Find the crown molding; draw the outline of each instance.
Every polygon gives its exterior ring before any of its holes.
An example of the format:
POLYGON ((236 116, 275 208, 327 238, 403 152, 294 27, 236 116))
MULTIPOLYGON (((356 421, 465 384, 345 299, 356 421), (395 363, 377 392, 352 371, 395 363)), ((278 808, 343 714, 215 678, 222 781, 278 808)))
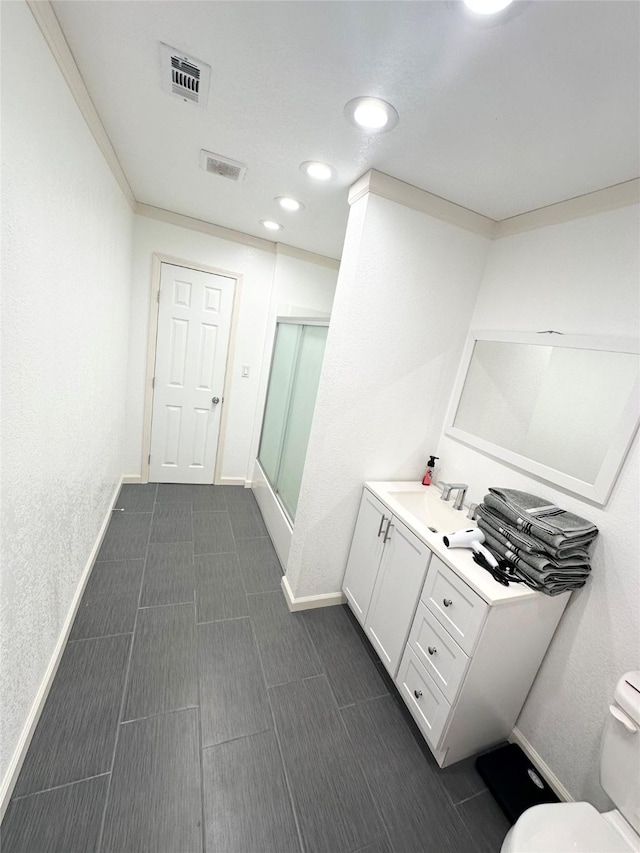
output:
POLYGON ((246 245, 271 253, 276 253, 276 243, 238 231, 174 212, 136 201, 134 209, 135 214, 199 232, 222 239, 246 245))
POLYGON ((495 238, 500 238, 613 210, 640 202, 640 178, 638 178, 563 201, 496 222, 495 238))
POLYGON ((487 217, 376 170, 370 170, 351 187, 348 199, 350 206, 368 193, 377 195, 485 237, 493 238, 497 222, 487 217))
POLYGON ((49 0, 27 0, 27 4, 36 21, 63 76, 98 146, 131 208, 135 207, 135 197, 109 138, 93 103, 49 0))
POLYGON ((276 243, 276 251, 278 255, 283 255, 314 264, 318 266, 323 266, 333 270, 338 270, 340 266, 340 261, 336 259, 306 250, 295 247, 282 243, 276 243))
POLYGON ((493 220, 380 172, 372 169, 355 182, 350 189, 348 198, 350 206, 369 193, 377 195, 492 239, 497 239, 640 203, 640 178, 631 180, 498 221, 493 220))

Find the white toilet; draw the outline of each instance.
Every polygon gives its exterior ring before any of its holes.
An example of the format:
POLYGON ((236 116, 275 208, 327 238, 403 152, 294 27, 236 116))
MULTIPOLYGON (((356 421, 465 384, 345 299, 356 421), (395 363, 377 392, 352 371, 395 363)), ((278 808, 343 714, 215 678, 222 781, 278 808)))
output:
POLYGON ((618 809, 602 814, 586 802, 539 805, 525 811, 508 833, 501 848, 501 853, 616 853, 640 852, 640 671, 625 673, 618 682, 602 738, 600 760, 600 783, 618 809))

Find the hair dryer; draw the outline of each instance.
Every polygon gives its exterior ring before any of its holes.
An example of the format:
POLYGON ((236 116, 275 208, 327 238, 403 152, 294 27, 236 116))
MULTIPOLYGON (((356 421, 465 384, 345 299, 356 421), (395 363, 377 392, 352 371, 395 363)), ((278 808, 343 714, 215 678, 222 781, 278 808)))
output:
POLYGON ((492 568, 498 568, 498 562, 494 557, 483 545, 485 538, 483 531, 477 528, 470 528, 464 530, 456 531, 450 534, 443 536, 443 541, 446 547, 452 548, 457 547, 470 548, 476 553, 483 556, 492 568))

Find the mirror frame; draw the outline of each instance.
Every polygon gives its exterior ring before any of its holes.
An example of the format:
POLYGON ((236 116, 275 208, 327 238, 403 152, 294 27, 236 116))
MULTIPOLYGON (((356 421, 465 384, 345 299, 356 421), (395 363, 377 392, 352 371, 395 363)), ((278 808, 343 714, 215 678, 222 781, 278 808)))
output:
POLYGON ((606 505, 640 422, 640 381, 636 381, 594 483, 589 483, 502 447, 454 426, 455 419, 476 342, 487 341, 622 352, 638 355, 640 351, 639 341, 633 338, 566 335, 555 332, 532 333, 512 331, 472 330, 468 335, 445 420, 445 434, 490 456, 496 458, 565 490, 581 496, 601 505, 606 505))

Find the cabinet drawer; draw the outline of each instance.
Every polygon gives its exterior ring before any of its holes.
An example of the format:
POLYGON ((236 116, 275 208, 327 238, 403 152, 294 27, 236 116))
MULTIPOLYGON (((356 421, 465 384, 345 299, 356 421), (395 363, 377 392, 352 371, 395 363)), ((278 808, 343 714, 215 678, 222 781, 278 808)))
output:
POLYGON ((480 632, 489 606, 462 580, 438 558, 434 556, 424 586, 421 598, 423 602, 466 653, 470 655, 480 632))
POLYGON ((453 702, 467 667, 469 660, 467 656, 424 604, 420 601, 415 617, 409 639, 413 651, 449 702, 453 702))
POLYGON ((404 700, 422 732, 432 747, 436 750, 449 715, 450 706, 444 697, 424 668, 411 648, 407 646, 401 662, 396 681, 397 686, 404 700))

